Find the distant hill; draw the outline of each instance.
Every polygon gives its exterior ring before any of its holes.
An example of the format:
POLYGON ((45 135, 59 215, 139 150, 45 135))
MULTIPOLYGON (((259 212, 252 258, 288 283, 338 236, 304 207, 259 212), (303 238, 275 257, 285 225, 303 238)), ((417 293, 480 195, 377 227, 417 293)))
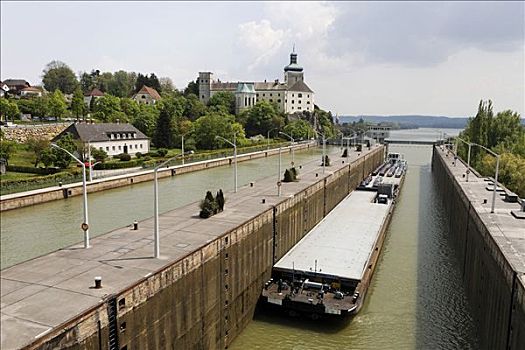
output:
POLYGON ((397 123, 402 128, 416 127, 435 128, 456 128, 461 129, 466 126, 468 119, 467 117, 457 117, 435 116, 411 115, 374 116, 362 115, 364 116, 339 116, 339 123, 347 123, 358 122, 361 118, 366 121, 375 123, 386 122, 397 123))

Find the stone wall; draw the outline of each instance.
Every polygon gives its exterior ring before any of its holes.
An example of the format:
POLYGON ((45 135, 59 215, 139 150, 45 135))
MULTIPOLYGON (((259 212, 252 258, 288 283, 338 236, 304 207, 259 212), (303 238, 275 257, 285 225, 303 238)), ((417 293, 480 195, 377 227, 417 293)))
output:
POLYGON ((525 342, 525 307, 524 276, 517 273, 507 260, 487 228, 473 207, 467 195, 462 189, 438 153, 434 149, 432 166, 439 185, 448 215, 449 234, 452 243, 459 256, 466 293, 477 325, 480 344, 483 349, 522 349, 525 342))
POLYGON ((252 319, 255 307, 265 282, 270 278, 274 261, 280 258, 292 247, 362 180, 364 171, 377 167, 384 158, 383 148, 378 148, 365 159, 344 166, 325 178, 319 173, 319 181, 210 242, 205 246, 168 265, 119 293, 106 297, 100 305, 55 329, 27 348, 30 349, 66 348, 71 349, 111 349, 108 345, 112 327, 117 330, 119 350, 142 349, 225 349, 252 319), (108 316, 108 307, 113 299, 118 308, 116 321, 110 322, 108 316))
POLYGON ((48 124, 25 126, 17 126, 2 128, 3 138, 6 140, 14 141, 18 143, 24 143, 28 140, 34 138, 50 140, 64 130, 69 126, 69 122, 65 124, 48 124))

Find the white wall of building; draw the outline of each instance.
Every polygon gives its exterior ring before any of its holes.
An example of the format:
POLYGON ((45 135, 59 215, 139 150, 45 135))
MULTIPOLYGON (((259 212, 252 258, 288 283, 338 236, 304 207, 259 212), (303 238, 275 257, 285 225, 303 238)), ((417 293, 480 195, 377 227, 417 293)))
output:
POLYGON ((115 139, 117 140, 101 141, 94 141, 90 143, 91 147, 104 150, 109 156, 117 155, 123 153, 124 153, 124 146, 128 147, 127 154, 133 155, 138 152, 143 153, 148 153, 150 149, 149 148, 149 140, 144 139, 140 140, 132 139, 115 139))
POLYGON ((284 108, 286 113, 290 113, 301 112, 306 111, 313 112, 314 108, 314 97, 313 99, 314 94, 310 92, 286 91, 284 108))

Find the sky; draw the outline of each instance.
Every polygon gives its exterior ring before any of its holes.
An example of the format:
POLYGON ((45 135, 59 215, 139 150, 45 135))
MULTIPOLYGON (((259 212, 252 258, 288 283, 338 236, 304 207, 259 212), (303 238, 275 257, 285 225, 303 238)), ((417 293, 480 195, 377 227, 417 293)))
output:
POLYGON ((166 2, 86 2, 74 1, 40 2, 0 1, 0 79, 23 78, 38 86, 45 65, 53 60, 63 61, 77 73, 94 69, 105 71, 121 70, 149 73, 171 78, 178 88, 183 88, 202 71, 211 71, 220 81, 257 81, 283 79, 283 67, 289 63, 289 55, 294 44, 298 57, 298 63, 304 67, 305 81, 315 93, 315 104, 338 115, 411 115, 474 116, 480 99, 492 99, 496 111, 511 109, 525 116, 525 2, 166 2))

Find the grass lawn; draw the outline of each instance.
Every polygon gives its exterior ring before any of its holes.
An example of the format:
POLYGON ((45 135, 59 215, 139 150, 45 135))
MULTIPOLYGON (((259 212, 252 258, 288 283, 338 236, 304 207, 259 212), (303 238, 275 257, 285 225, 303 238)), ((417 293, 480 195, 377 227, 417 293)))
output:
POLYGON ((35 155, 32 151, 28 150, 26 145, 22 144, 18 144, 15 146, 15 150, 11 155, 9 159, 9 165, 25 166, 34 167, 35 155))
POLYGON ((9 172, 4 173, 6 174, 0 175, 0 181, 11 180, 19 180, 29 178, 33 178, 38 176, 40 175, 27 173, 9 172))

